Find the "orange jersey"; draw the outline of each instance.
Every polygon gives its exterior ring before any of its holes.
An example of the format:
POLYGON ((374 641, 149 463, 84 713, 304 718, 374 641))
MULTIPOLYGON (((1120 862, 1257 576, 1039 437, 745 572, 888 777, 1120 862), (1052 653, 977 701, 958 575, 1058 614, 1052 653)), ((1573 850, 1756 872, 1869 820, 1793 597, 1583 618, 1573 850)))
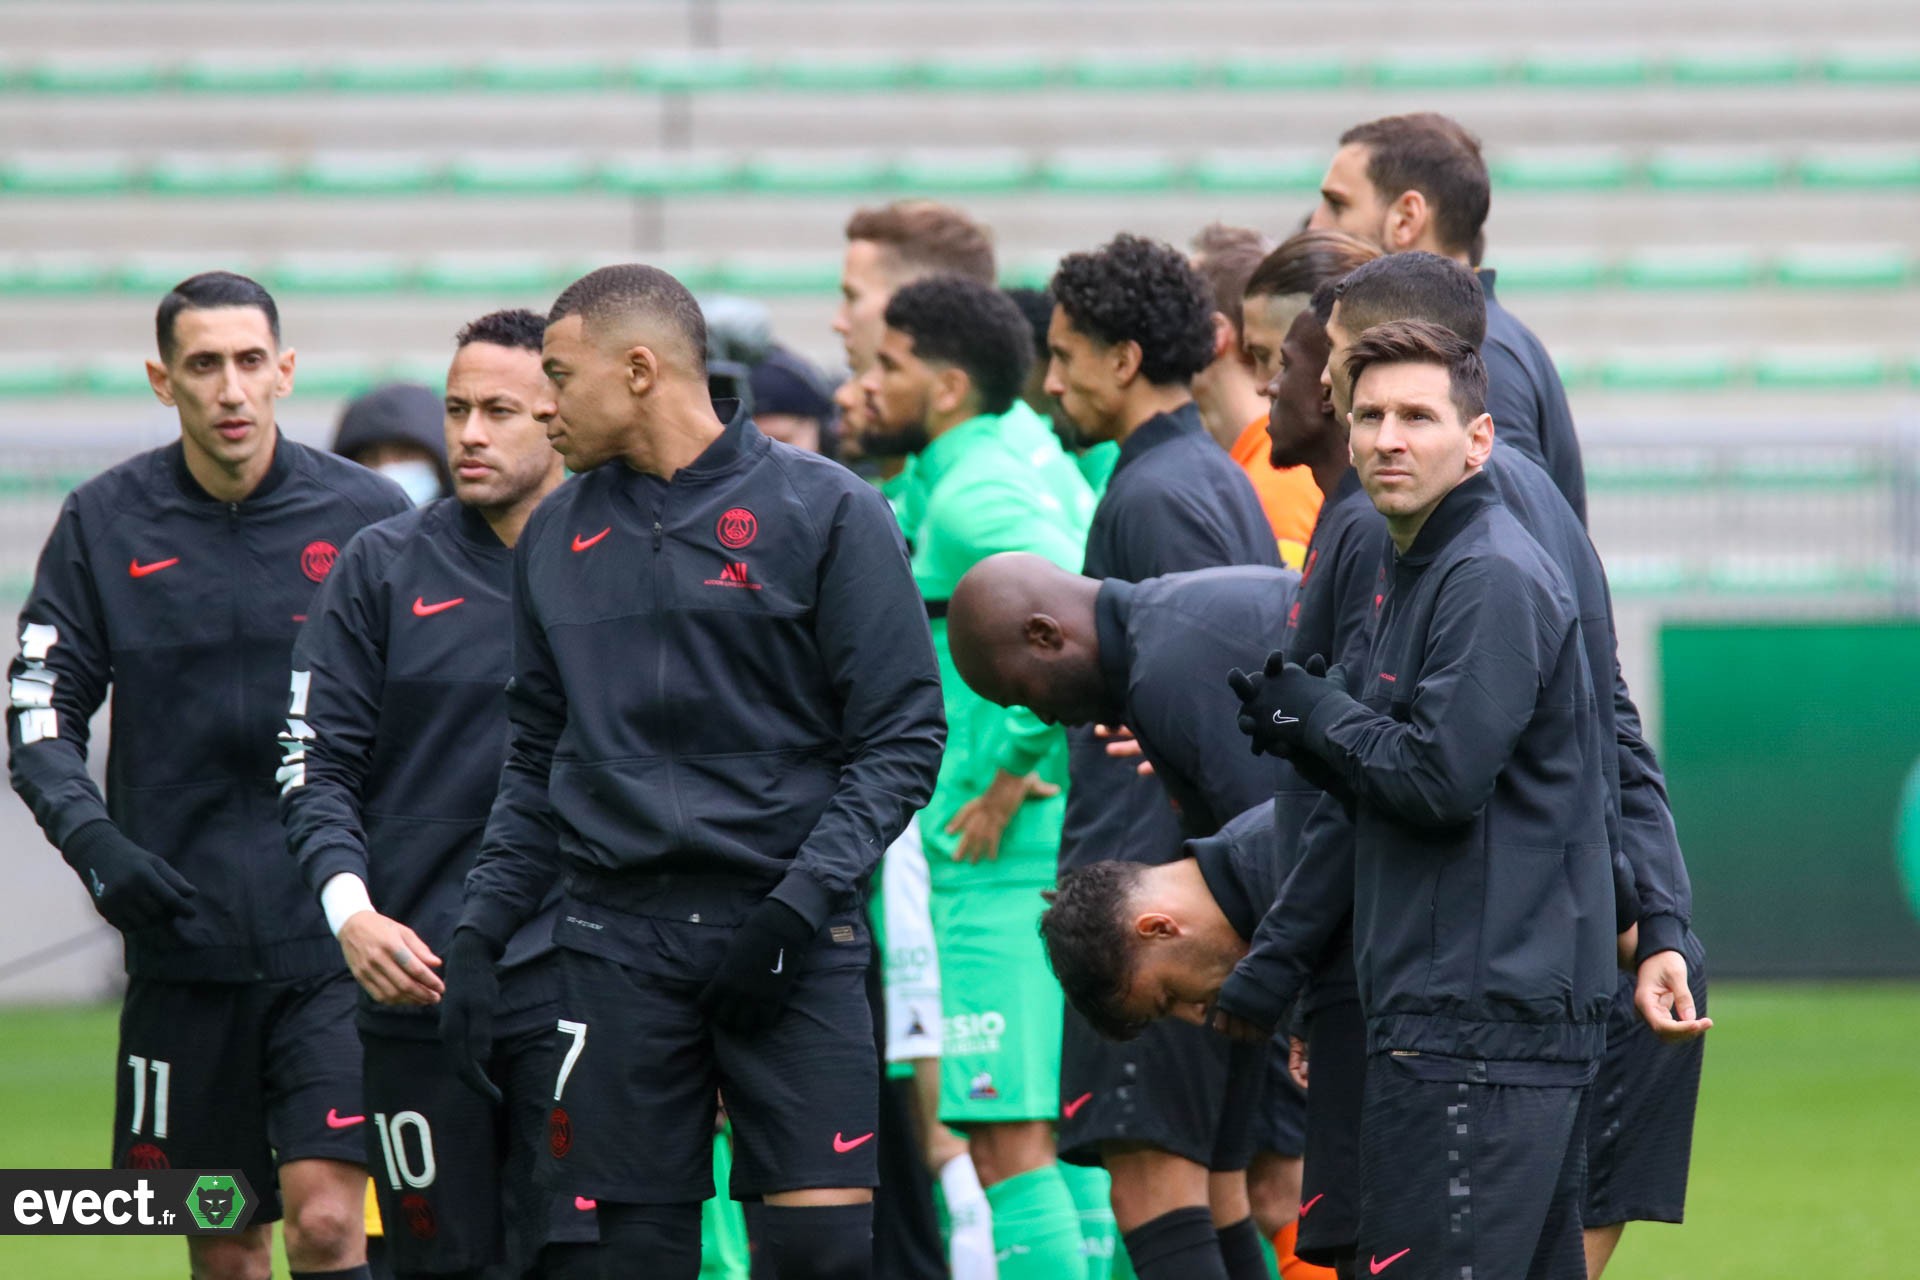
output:
POLYGON ((1277 539, 1282 563, 1296 570, 1303 567, 1306 549, 1315 525, 1322 498, 1307 466, 1277 469, 1270 462, 1267 418, 1264 414, 1244 430, 1231 449, 1231 455, 1249 477, 1277 539))

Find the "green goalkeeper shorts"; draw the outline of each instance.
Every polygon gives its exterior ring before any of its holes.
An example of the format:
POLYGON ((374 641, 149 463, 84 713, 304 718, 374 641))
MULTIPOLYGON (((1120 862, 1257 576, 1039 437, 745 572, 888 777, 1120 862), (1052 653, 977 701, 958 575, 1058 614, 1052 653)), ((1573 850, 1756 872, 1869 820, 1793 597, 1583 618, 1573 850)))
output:
POLYGON ((1039 884, 995 884, 957 889, 935 885, 931 895, 931 911, 939 955, 943 1020, 940 1120, 962 1128, 972 1123, 1057 1119, 1063 997, 1047 963, 1037 925, 1044 904, 1039 884))

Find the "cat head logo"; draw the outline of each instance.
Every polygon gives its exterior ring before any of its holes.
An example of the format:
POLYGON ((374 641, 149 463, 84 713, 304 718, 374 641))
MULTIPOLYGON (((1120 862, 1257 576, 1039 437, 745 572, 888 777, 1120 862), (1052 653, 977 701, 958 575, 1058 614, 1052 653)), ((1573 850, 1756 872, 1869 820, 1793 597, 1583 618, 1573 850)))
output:
POLYGON ((186 1202, 187 1211, 202 1230, 232 1230, 241 1226, 247 1206, 247 1195, 231 1175, 204 1174, 197 1179, 186 1202))

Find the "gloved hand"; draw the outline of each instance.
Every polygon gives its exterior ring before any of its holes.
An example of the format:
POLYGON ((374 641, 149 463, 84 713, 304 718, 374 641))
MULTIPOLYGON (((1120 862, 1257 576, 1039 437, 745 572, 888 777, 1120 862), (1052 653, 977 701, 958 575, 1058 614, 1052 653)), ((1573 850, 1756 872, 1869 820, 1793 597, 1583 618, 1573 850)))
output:
POLYGON ((799 913, 777 899, 767 898, 741 923, 717 972, 700 996, 700 1008, 720 1027, 740 1034, 752 1034, 770 1027, 785 1009, 803 952, 817 931, 799 913))
POLYGON ((111 820, 100 819, 81 826, 69 838, 62 855, 87 885, 99 914, 122 933, 148 927, 191 913, 195 887, 164 860, 127 838, 111 820))
POLYGON ((1290 757, 1304 750, 1304 725, 1321 701, 1334 692, 1345 692, 1345 669, 1336 665, 1330 671, 1321 655, 1311 655, 1304 665, 1288 662, 1280 649, 1270 652, 1262 672, 1251 674, 1235 669, 1228 674, 1228 685, 1243 703, 1238 727, 1251 738, 1253 753, 1290 757))
POLYGON ((499 987, 495 965, 503 949, 475 928, 458 928, 449 946, 443 972, 446 989, 440 1004, 439 1032, 447 1062, 463 1082, 498 1106, 503 1096, 481 1065, 491 1056, 493 1015, 499 987))

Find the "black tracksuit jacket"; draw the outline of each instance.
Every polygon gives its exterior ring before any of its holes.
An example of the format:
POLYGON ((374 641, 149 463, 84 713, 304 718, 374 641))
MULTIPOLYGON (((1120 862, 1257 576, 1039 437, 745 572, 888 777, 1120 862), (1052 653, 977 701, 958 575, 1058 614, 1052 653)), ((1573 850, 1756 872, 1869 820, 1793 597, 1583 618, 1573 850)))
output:
POLYGON ((1486 300, 1486 336, 1480 348, 1488 373, 1487 409, 1494 419, 1496 438, 1508 443, 1545 470, 1584 527, 1587 516, 1583 458, 1572 415, 1558 369, 1540 339, 1500 304, 1495 295, 1496 273, 1488 268, 1476 272, 1486 300))
MULTIPOLYGON (((504 688, 511 670, 511 553, 478 512, 449 497, 366 528, 349 543, 316 598, 293 651, 293 699, 281 736, 281 812, 288 844, 315 895, 335 874, 351 873, 366 883, 376 910, 411 927, 429 947, 444 955, 460 913, 464 881, 478 853, 506 754, 507 712, 504 688)), ((538 1007, 558 995, 552 978, 533 962, 550 950, 556 893, 543 911, 515 934, 504 955, 500 1011, 509 1014, 538 1007)), ((437 1010, 378 1005, 361 993, 361 1028, 390 1034, 432 1036, 437 1010)))
MULTIPOLYGON (((1123 443, 1115 470, 1092 519, 1083 571, 1089 577, 1137 582, 1164 575, 1229 565, 1279 567, 1277 544, 1249 479, 1207 432, 1192 402, 1170 413, 1158 415, 1139 426, 1123 443)), ((1135 773, 1134 761, 1107 756, 1105 743, 1087 725, 1069 732, 1069 787, 1060 854, 1061 870, 1116 856, 1159 863, 1177 855, 1182 832, 1160 785, 1135 773)))
POLYGON ((356 532, 411 506, 398 486, 367 469, 281 437, 263 482, 240 503, 217 502, 193 480, 177 442, 113 467, 69 494, 42 555, 22 617, 22 651, 11 665, 10 776, 51 842, 61 848, 82 825, 110 817, 127 837, 169 863, 197 888, 190 915, 126 935, 126 965, 134 977, 181 981, 293 980, 344 969, 339 949, 286 850, 275 799, 276 734, 286 722, 289 653, 319 583, 356 532), (89 720, 112 687, 111 736, 105 800, 88 775, 89 720))
POLYGON ((670 483, 612 462, 567 482, 538 508, 514 549, 514 658, 507 761, 460 920, 501 944, 537 909, 563 866, 568 893, 617 907, 624 894, 672 884, 710 893, 717 909, 740 910, 772 895, 814 924, 860 905, 873 866, 932 792, 945 734, 937 661, 896 519, 879 493, 835 462, 768 440, 733 402, 717 403, 726 431, 670 483))

